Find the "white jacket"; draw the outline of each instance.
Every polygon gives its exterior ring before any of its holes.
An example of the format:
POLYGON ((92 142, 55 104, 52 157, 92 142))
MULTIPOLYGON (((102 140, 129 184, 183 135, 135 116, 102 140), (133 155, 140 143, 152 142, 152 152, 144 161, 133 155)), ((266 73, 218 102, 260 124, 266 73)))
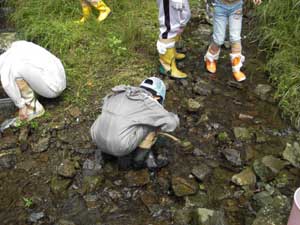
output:
MULTIPOLYGON (((22 97, 19 89, 16 83, 16 79, 24 79, 32 88, 35 92, 48 98, 47 93, 60 93, 66 88, 66 79, 65 72, 60 60, 48 51, 45 49, 33 43, 25 41, 15 41, 7 51, 0 56, 0 74, 2 86, 9 97, 10 97, 17 107, 21 108, 25 106, 25 101, 22 97), (33 87, 44 87, 40 94, 37 88, 33 87)), ((52 98, 55 94, 50 94, 52 98)))

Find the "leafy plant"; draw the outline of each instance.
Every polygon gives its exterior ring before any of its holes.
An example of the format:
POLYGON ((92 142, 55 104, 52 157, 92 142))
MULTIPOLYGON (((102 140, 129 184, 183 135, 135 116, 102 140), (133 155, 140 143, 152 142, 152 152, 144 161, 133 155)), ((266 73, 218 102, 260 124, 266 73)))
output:
POLYGON ((26 208, 30 208, 33 204, 33 200, 30 198, 23 197, 24 204, 26 208))
POLYGON ((119 56, 120 56, 124 55, 127 50, 127 48, 122 46, 123 44, 121 39, 112 34, 111 34, 108 39, 108 45, 112 51, 114 55, 119 56))

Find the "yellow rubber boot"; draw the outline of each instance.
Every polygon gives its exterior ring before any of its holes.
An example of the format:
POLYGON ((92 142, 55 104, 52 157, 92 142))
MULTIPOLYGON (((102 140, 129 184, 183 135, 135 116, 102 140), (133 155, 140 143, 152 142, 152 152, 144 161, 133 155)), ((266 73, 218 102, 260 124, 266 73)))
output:
POLYGON ((186 55, 185 54, 176 52, 175 57, 175 59, 179 61, 185 59, 186 57, 186 55))
POLYGON ((94 5, 93 6, 99 11, 99 15, 97 19, 99 21, 97 22, 101 22, 107 18, 111 12, 111 9, 102 1, 100 1, 94 5))
POLYGON ((160 58, 159 59, 161 64, 160 67, 160 73, 164 75, 167 75, 173 78, 178 79, 182 79, 187 78, 187 74, 182 72, 179 70, 178 69, 176 65, 176 61, 175 57, 176 51, 175 47, 171 48, 168 48, 166 53, 163 55, 160 54, 160 58))
POLYGON ((240 69, 242 66, 245 59, 245 57, 241 54, 230 54, 232 66, 232 69, 233 75, 236 81, 241 82, 245 80, 246 80, 246 76, 242 71, 241 73, 240 69))
MULTIPOLYGON (((179 61, 185 59, 186 57, 186 55, 182 53, 178 53, 176 50, 175 59, 179 61)), ((178 34, 175 38, 175 40, 176 44, 180 43, 182 40, 181 35, 178 34)))
POLYGON ((87 5, 86 6, 82 6, 82 14, 83 14, 80 20, 76 21, 76 23, 82 24, 86 22, 89 17, 91 13, 91 7, 87 5))

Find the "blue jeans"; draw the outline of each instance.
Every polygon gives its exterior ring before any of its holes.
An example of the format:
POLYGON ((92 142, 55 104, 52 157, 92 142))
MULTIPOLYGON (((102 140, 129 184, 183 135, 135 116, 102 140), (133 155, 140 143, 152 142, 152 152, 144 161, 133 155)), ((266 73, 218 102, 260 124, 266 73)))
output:
POLYGON ((225 4, 220 0, 216 0, 215 3, 214 10, 213 33, 213 40, 215 44, 219 45, 219 46, 223 44, 225 39, 226 33, 226 29, 228 22, 229 24, 229 28, 230 42, 233 43, 239 43, 241 42, 241 38, 242 20, 243 16, 242 12, 243 2, 242 0, 236 3, 229 5, 231 4, 225 4))

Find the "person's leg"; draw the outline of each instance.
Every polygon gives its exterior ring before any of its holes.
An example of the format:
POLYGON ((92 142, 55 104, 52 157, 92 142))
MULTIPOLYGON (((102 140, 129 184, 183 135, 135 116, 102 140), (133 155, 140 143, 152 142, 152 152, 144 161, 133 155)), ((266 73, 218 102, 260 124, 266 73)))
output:
POLYGON ((152 147, 155 143, 157 138, 156 137, 156 132, 150 132, 140 144, 134 153, 134 158, 133 158, 135 165, 135 167, 142 167, 145 163, 145 162, 149 155, 150 151, 152 147))
POLYGON ((232 69, 234 78, 238 81, 242 81, 246 79, 246 77, 244 73, 239 70, 242 66, 245 58, 242 54, 241 36, 242 22, 243 15, 242 10, 242 3, 237 3, 232 9, 232 11, 229 17, 229 28, 231 47, 231 52, 230 56, 232 65, 232 69))
MULTIPOLYGON (((184 0, 184 7, 181 13, 180 20, 180 28, 175 38, 176 50, 179 49, 183 49, 183 47, 182 34, 185 28, 191 17, 191 13, 189 4, 189 0, 184 0)), ((186 57, 185 54, 176 52, 175 59, 178 60, 182 60, 186 57)))
POLYGON ((176 37, 179 32, 181 28, 180 21, 181 15, 181 11, 172 7, 170 0, 157 0, 159 11, 159 18, 160 32, 159 39, 157 42, 157 49, 159 53, 160 69, 160 73, 164 75, 168 75, 174 78, 180 79, 188 77, 186 76, 188 75, 178 70, 176 63, 176 51, 175 47, 176 37))
POLYGON ((224 42, 226 34, 226 28, 228 20, 227 11, 227 10, 226 6, 220 3, 216 3, 215 7, 214 8, 213 31, 213 40, 209 47, 208 48, 206 55, 205 54, 204 59, 207 71, 212 73, 216 73, 216 63, 219 57, 220 51, 220 47, 224 42))
POLYGON ((81 2, 82 12, 82 16, 80 20, 75 22, 79 23, 83 23, 86 22, 86 21, 89 17, 91 13, 91 7, 89 3, 88 4, 87 0, 80 0, 81 2))
POLYGON ((150 132, 146 137, 141 143, 138 148, 134 151, 133 161, 134 163, 134 167, 138 169, 142 168, 146 166, 148 169, 152 170, 164 167, 168 164, 168 160, 164 159, 155 159, 153 152, 151 150, 157 139, 157 133, 155 132, 150 132))
POLYGON ((111 9, 105 4, 103 0, 89 0, 94 7, 99 11, 99 15, 97 19, 99 23, 100 22, 101 22, 107 18, 111 12, 111 9))
POLYGON ((42 116, 45 112, 44 108, 43 107, 35 97, 34 91, 32 89, 24 79, 16 79, 16 82, 21 94, 21 97, 25 100, 27 109, 27 119, 25 120, 29 121, 35 118, 42 116))

